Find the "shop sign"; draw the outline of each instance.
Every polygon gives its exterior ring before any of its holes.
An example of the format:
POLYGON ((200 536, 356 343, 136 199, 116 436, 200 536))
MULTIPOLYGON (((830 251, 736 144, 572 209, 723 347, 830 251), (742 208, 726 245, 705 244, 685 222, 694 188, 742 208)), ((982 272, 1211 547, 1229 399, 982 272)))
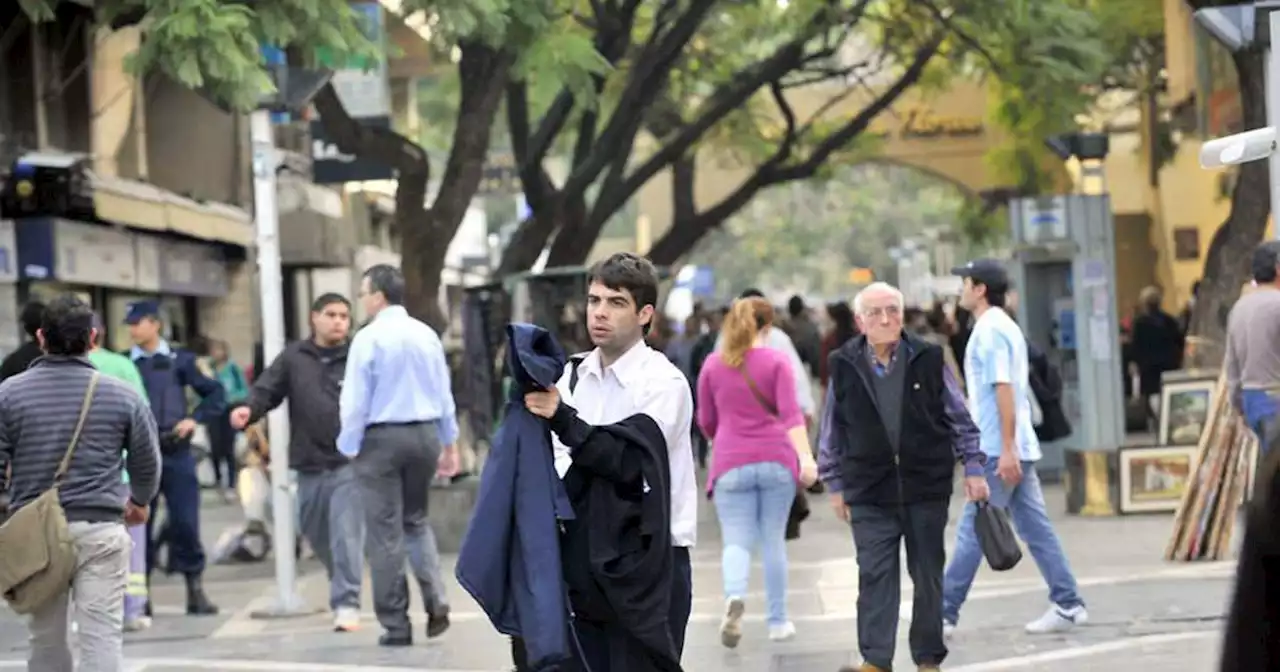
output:
POLYGON ((159 280, 160 292, 189 296, 221 297, 228 293, 228 281, 224 256, 220 247, 197 243, 173 241, 164 241, 160 250, 159 280))
POLYGON ((54 277, 63 283, 134 289, 137 281, 136 262, 133 233, 106 226, 82 223, 63 219, 55 219, 53 234, 55 247, 54 260, 54 277))

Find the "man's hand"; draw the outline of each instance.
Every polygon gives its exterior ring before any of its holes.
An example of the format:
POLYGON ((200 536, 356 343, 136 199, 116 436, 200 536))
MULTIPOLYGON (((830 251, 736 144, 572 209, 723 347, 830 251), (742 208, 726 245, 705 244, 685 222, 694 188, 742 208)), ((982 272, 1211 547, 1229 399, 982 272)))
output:
POLYGON ((198 426, 196 421, 191 418, 186 418, 178 422, 173 431, 178 438, 185 439, 190 437, 198 426))
POLYGON ((149 507, 136 505, 132 500, 126 500, 124 519, 127 525, 132 526, 140 525, 146 523, 149 517, 149 507))
POLYGON ((526 407, 529 411, 540 417, 549 419, 554 415, 560 404, 560 396, 557 389, 553 387, 544 391, 530 392, 525 395, 524 399, 526 407))
POLYGON ((242 430, 249 424, 249 420, 251 416, 251 409, 247 406, 239 406, 231 411, 230 416, 230 424, 233 429, 242 430))
POLYGON ((990 496, 990 489, 985 476, 966 476, 964 483, 965 493, 968 501, 975 502, 987 501, 990 496))
POLYGON ((838 519, 846 523, 850 523, 851 519, 850 509, 844 500, 842 493, 830 494, 830 501, 838 519))
POLYGON ((457 475, 460 467, 460 458, 456 443, 444 446, 441 456, 438 461, 437 470, 437 476, 444 478, 451 478, 457 475))
POLYGON ((1009 451, 1004 451, 998 459, 996 475, 1008 486, 1011 487, 1016 485, 1022 480, 1022 472, 1020 460, 1017 455, 1009 451))

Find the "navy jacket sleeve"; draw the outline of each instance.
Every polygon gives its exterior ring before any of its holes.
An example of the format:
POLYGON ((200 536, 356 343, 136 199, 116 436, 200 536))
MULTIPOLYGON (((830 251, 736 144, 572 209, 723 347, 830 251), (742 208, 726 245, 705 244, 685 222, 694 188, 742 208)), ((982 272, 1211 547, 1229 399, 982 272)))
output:
POLYGON ((196 421, 205 424, 219 421, 226 409, 225 392, 221 383, 204 375, 197 366, 195 357, 192 353, 185 351, 179 351, 176 359, 181 382, 195 390, 197 394, 201 397, 201 401, 192 415, 196 421))
POLYGON ((601 431, 579 418, 576 410, 562 402, 550 420, 550 427, 565 446, 570 449, 575 467, 584 469, 599 477, 620 484, 643 484, 643 455, 633 450, 628 450, 629 442, 614 434, 601 431))

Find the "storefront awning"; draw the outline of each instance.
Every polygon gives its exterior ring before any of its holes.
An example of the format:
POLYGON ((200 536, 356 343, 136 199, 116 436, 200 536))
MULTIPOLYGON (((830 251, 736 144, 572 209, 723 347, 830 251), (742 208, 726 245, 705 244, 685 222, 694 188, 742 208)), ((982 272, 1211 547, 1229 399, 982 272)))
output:
POLYGON ((202 240, 248 247, 253 243, 254 235, 252 219, 249 213, 235 206, 216 203, 200 203, 147 183, 123 178, 101 176, 91 173, 95 213, 99 219, 133 228, 172 232, 202 240))

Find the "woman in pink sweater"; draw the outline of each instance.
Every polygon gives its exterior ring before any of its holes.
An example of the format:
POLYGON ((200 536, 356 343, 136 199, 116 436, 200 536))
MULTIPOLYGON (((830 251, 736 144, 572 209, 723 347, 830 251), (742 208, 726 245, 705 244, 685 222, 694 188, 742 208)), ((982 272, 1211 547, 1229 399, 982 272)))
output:
POLYGON ((816 466, 810 452, 804 417, 798 405, 788 356, 762 345, 772 325, 774 309, 763 298, 738 299, 723 322, 723 350, 708 357, 698 379, 698 425, 713 443, 708 483, 718 515, 723 537, 722 569, 727 608, 721 626, 721 641, 726 647, 735 648, 741 638, 741 622, 744 612, 752 549, 758 542, 762 551, 767 599, 767 619, 770 640, 783 641, 795 636, 795 628, 786 613, 787 568, 785 526, 798 483, 807 487, 817 479, 816 466))

